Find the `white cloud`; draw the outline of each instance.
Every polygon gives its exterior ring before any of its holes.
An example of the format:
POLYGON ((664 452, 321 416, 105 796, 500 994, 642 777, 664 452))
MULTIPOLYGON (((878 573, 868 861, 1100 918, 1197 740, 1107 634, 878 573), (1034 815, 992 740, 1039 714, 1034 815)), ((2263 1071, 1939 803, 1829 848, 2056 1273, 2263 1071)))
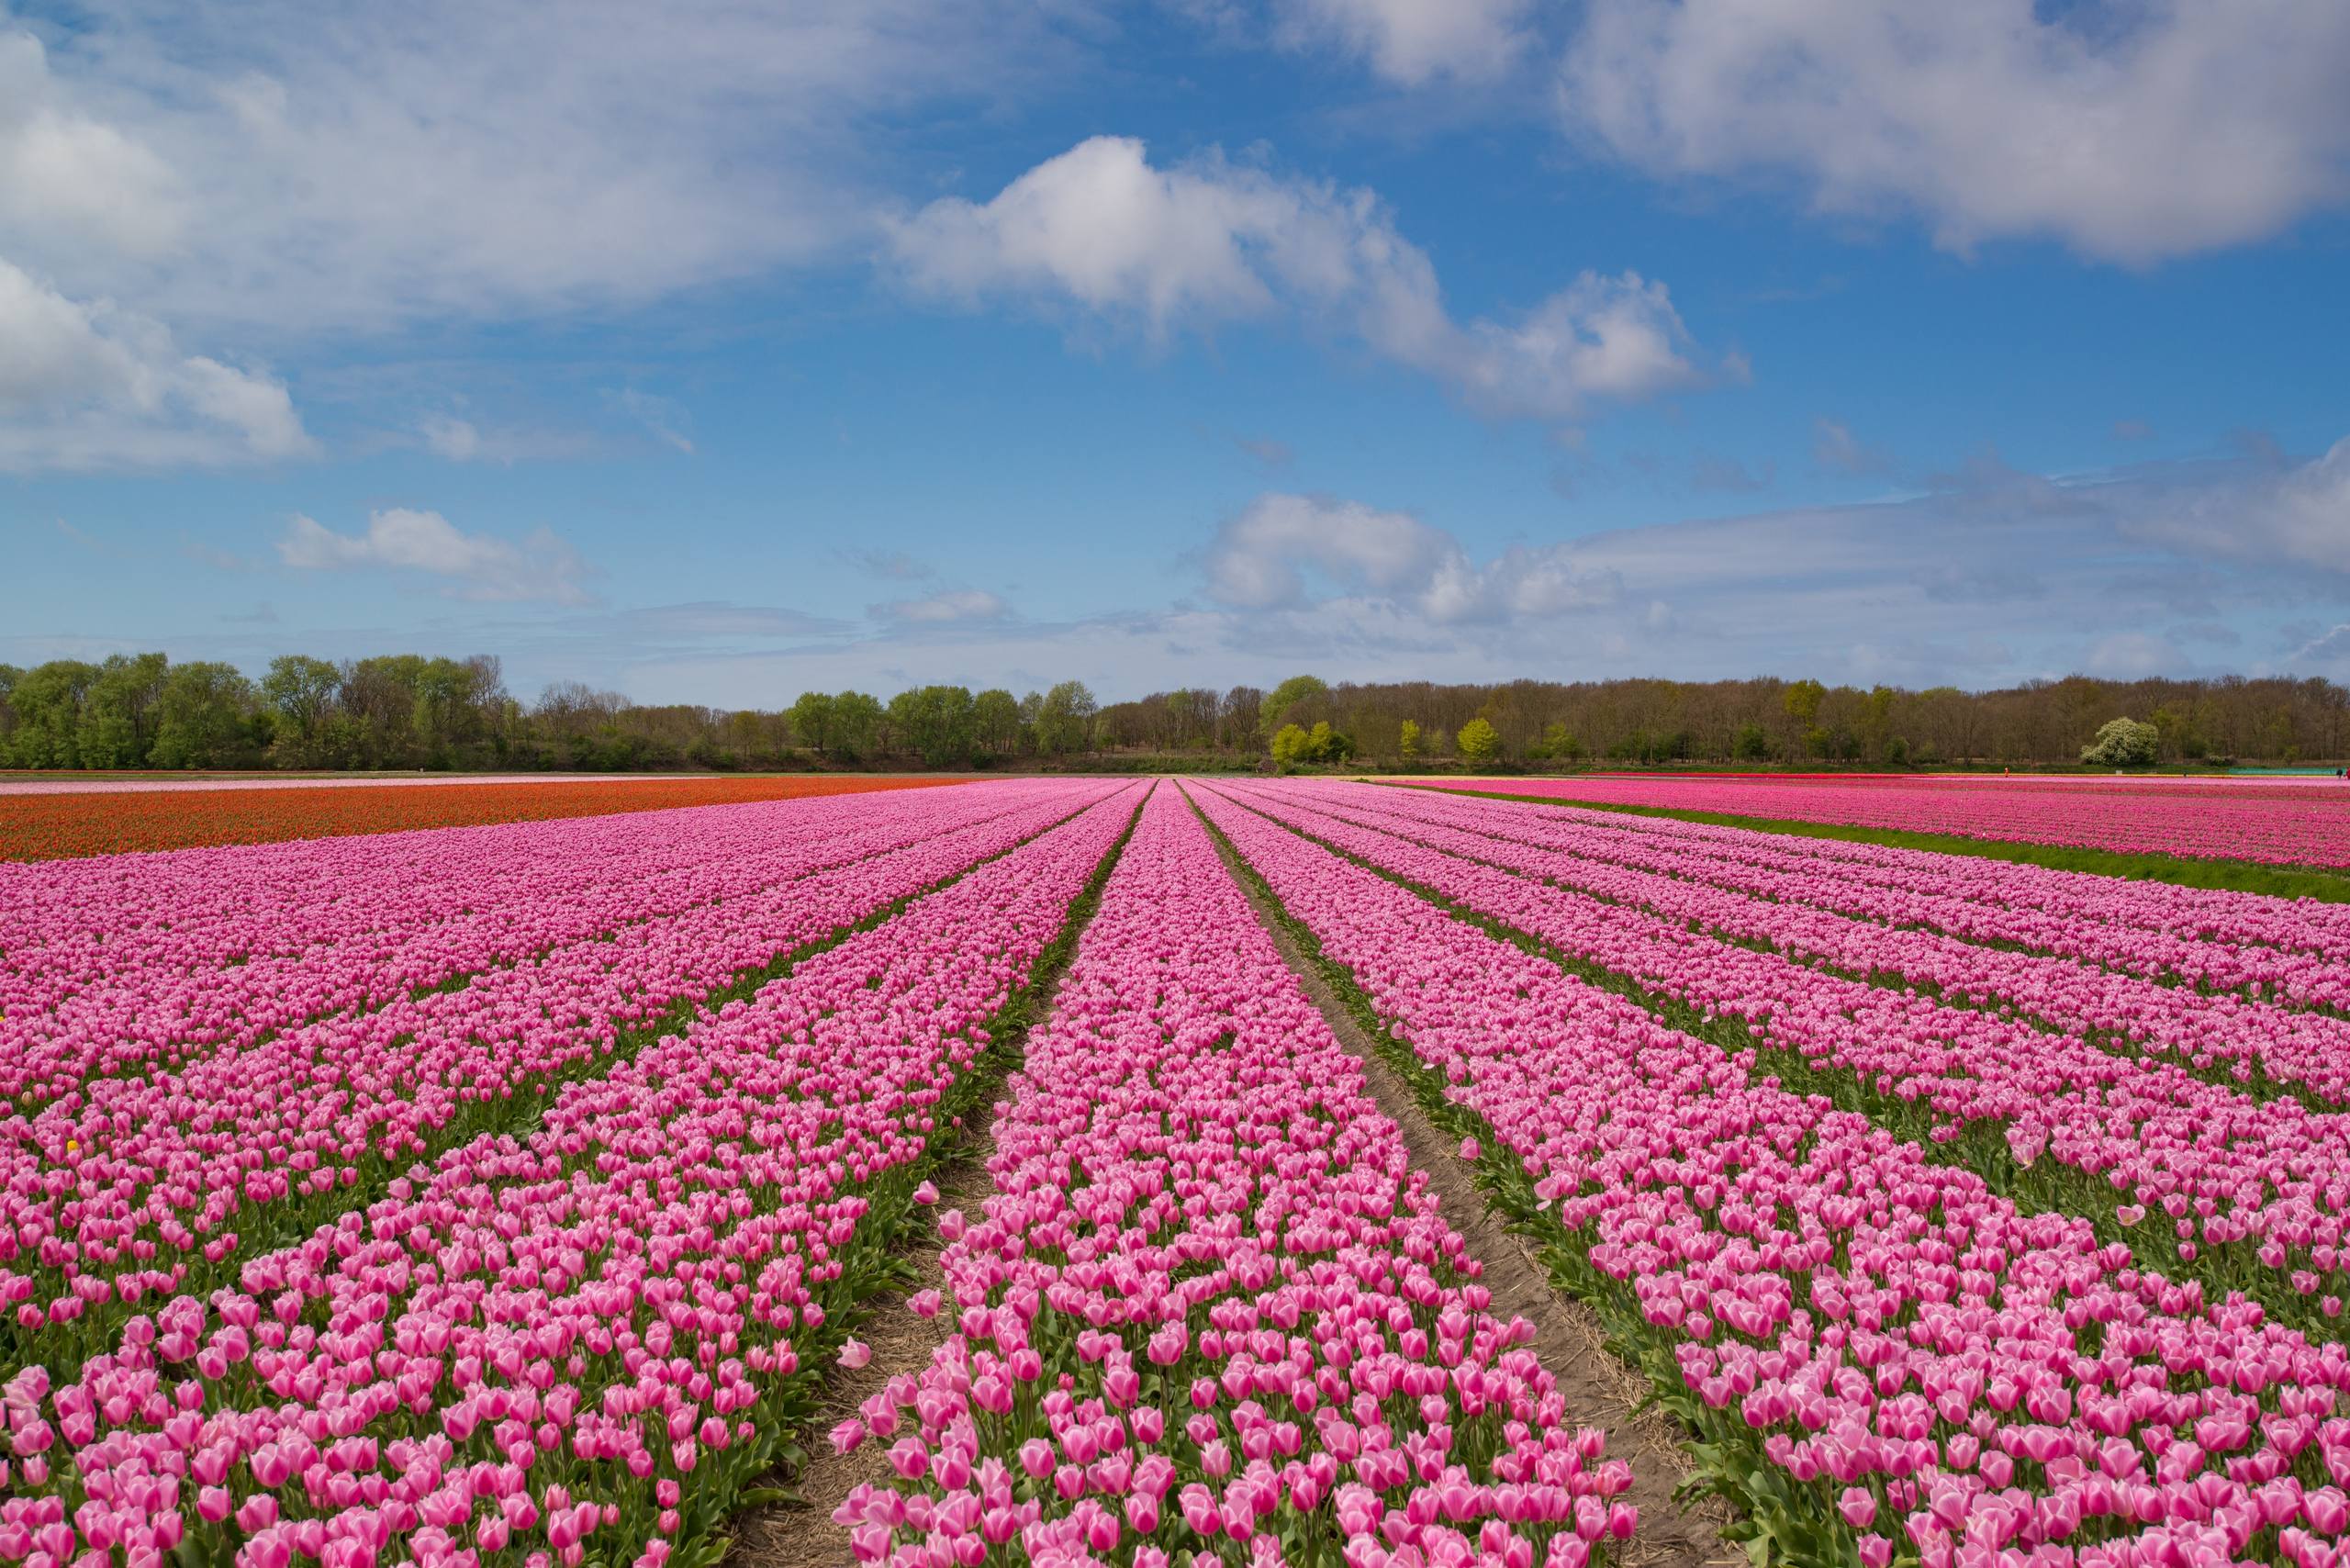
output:
POLYGON ((2191 662, 2166 638, 2146 633, 2131 631, 2115 633, 2100 639, 2089 648, 2083 661, 2084 672, 2107 678, 2129 680, 2156 677, 2187 669, 2191 662))
POLYGON ((542 525, 518 543, 485 534, 464 534, 438 512, 392 509, 371 512, 364 532, 351 536, 330 530, 306 515, 296 515, 276 547, 283 565, 300 570, 387 569, 418 573, 448 580, 445 591, 454 598, 486 601, 544 600, 573 604, 588 602, 582 585, 588 569, 575 549, 542 525))
POLYGON ((1514 549, 1481 566, 1473 562, 1456 538, 1409 515, 1334 498, 1268 493, 1221 526, 1203 558, 1210 593, 1219 601, 1241 610, 1290 609, 1312 604, 1305 571, 1313 571, 1345 597, 1394 603, 1439 624, 1563 614, 1613 602, 1622 587, 1610 572, 1583 570, 1556 550, 1514 549))
POLYGON ((1581 416, 1595 399, 1638 399, 1703 384, 1687 333, 1663 284, 1629 272, 1611 276, 1587 271, 1518 319, 1453 319, 1427 254, 1403 238, 1375 195, 1237 165, 1214 153, 1167 168, 1152 167, 1139 140, 1097 136, 1029 171, 984 205, 946 197, 890 226, 890 242, 910 286, 921 293, 971 303, 995 296, 1040 299, 1137 327, 1152 340, 1239 320, 1288 317, 1316 330, 1349 336, 1393 362, 1431 375, 1491 416, 1563 420, 1581 416))
POLYGON ((1908 0, 1593 0, 1564 62, 1559 100, 1570 125, 1641 167, 1664 175, 1793 174, 1823 211, 1916 210, 1951 249, 2009 236, 2050 236, 2092 256, 2134 263, 2263 238, 2350 190, 2350 6, 2333 0, 2187 0, 2053 7, 2020 0, 1915 5, 1908 0))
POLYGON ((1366 61, 1377 74, 1400 85, 1417 86, 1439 76, 1472 80, 1490 79, 1509 70, 1528 42, 1522 25, 1530 0, 1287 0, 1281 6, 1275 36, 1289 48, 1331 45, 1366 61))
POLYGON ((635 303, 837 252, 863 239, 879 169, 875 121, 913 106, 993 99, 1066 65, 1060 29, 1071 8, 1002 0, 800 0, 786 6, 710 6, 696 0, 421 0, 389 7, 352 0, 251 0, 230 8, 125 3, 82 8, 72 29, 13 23, 0 8, 0 253, 175 323, 286 331, 635 303))
POLYGON ((1847 424, 1820 416, 1814 420, 1813 459, 1818 467, 1826 472, 1854 476, 1888 476, 1898 469, 1898 461, 1886 449, 1864 443, 1847 424))
POLYGON ((2350 577, 2350 437, 2344 437, 2320 458, 2298 465, 2274 458, 2263 458, 2259 475, 2244 485, 2214 493, 2188 492, 2132 522, 2133 535, 2203 554, 2312 567, 2350 577))
POLYGON ((453 462, 470 461, 487 455, 481 431, 470 421, 445 415, 429 415, 419 423, 419 431, 427 450, 436 456, 453 462))
POLYGON ((78 303, 0 258, 0 471, 268 461, 307 455, 314 450, 283 384, 262 374, 180 352, 161 324, 103 301, 78 303))
POLYGON ((662 444, 690 456, 696 448, 685 431, 690 422, 684 407, 676 400, 633 388, 606 391, 605 398, 611 408, 638 424, 662 444))
POLYGON ((1011 615, 1010 606, 998 596, 981 589, 945 590, 921 599, 894 601, 868 606, 868 613, 878 620, 904 623, 934 624, 1001 621, 1011 615))
MULTIPOLYGON (((1175 684, 1263 684, 1305 667, 1332 678, 1474 680, 1810 674, 1828 680, 1997 686, 2076 670, 2350 674, 2350 581, 2282 556, 2220 554, 2201 534, 2157 542, 2137 532, 2148 518, 2177 516, 2184 496, 2256 523, 2280 491, 2279 474, 2323 472, 2322 463, 2274 467, 2246 456, 2220 463, 2138 465, 2118 478, 2041 480, 1978 462, 1938 489, 1908 499, 1655 524, 1486 553, 1431 523, 1361 502, 1327 500, 1262 509, 1258 522, 1203 539, 1202 575, 1226 565, 1235 598, 1038 622, 966 599, 974 615, 836 621, 781 609, 721 603, 518 617, 494 636, 517 689, 551 678, 580 678, 646 700, 768 706, 801 689, 892 690, 933 681, 1029 690, 1074 675, 1108 698, 1132 697, 1175 684), (1252 575, 1216 558, 1219 540, 1255 557, 1252 575)), ((443 633, 319 629, 324 652, 357 654, 389 644, 441 646, 443 633)), ((72 651, 62 640, 0 637, 0 654, 19 662, 72 651)), ((234 656, 264 659, 270 648, 245 633, 234 656)), ((485 628, 471 622, 459 653, 482 645, 485 628)))
POLYGON ((410 422, 411 439, 429 454, 448 462, 510 465, 520 461, 574 459, 610 451, 613 442, 588 431, 516 426, 487 426, 466 418, 442 412, 427 412, 410 422))
MULTIPOLYGON (((134 320, 202 348, 101 410, 50 399, 22 408, 0 431, 0 469, 206 463, 308 448, 280 386, 232 365, 230 349, 288 358, 327 336, 391 331, 416 323, 526 318, 643 304, 686 289, 850 253, 869 240, 889 142, 875 127, 912 108, 987 103, 1064 70, 1089 0, 1041 7, 1017 0, 796 0, 785 6, 705 5, 699 0, 422 0, 388 7, 356 0, 251 0, 230 8, 119 0, 75 9, 70 25, 17 16, 0 0, 0 265, 60 281, 119 340, 134 320), (156 398, 183 411, 158 426, 156 398)), ((488 432, 460 418, 428 421, 386 420, 452 460, 507 460, 580 438, 488 432)), ((677 451, 693 445, 673 404, 621 410, 677 451)))
POLYGON ((176 177, 163 159, 141 140, 74 107, 50 74, 47 50, 29 33, 0 31, 0 235, 41 228, 75 241, 144 257, 160 253, 182 239, 187 214, 176 177))

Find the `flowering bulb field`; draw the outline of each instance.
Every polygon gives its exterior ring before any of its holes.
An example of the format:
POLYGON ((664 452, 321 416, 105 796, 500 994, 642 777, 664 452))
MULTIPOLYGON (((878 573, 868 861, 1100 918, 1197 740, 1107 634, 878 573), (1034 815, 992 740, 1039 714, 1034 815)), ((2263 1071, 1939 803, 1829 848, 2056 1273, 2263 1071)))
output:
POLYGON ((1601 778, 1426 781, 1467 790, 1861 826, 1988 840, 2077 846, 2122 853, 2225 858, 2277 865, 2350 869, 2350 785, 2333 779, 2239 780, 2133 778, 2063 776, 2027 778, 1942 777, 1822 780, 1769 778, 1601 778))
POLYGON ((1033 780, 0 865, 0 1562, 33 1568, 711 1567, 735 1513, 813 1466, 867 1467, 794 1523, 845 1562, 1438 1568, 1698 1561, 1642 1518, 1660 1468, 1727 1499, 1720 1551, 1806 1567, 2350 1563, 2350 909, 1662 819, 1328 780, 1033 780), (1627 1428, 1496 1286, 1496 1266, 1581 1303, 1678 1433, 1622 1442, 1627 1428), (923 1364, 842 1396, 876 1311, 924 1337, 923 1364), (1460 1202, 1489 1204, 1531 1252, 1472 1250, 1460 1202), (934 1232, 942 1283, 907 1296, 905 1249, 934 1232), (1415 1162, 1436 1129, 1475 1185, 1415 1162), (979 1195, 938 1201, 959 1149, 979 1195))
POLYGON ((1429 1206, 1393 1125, 1365 1094, 1360 1066, 1338 1047, 1175 790, 1151 798, 996 1130, 995 1191, 983 1217, 947 1215, 949 1300, 932 1293, 917 1309, 948 1316, 952 1330, 923 1376, 877 1398, 833 1434, 838 1445, 889 1441, 897 1484, 854 1494, 838 1513, 877 1558, 899 1537, 919 1541, 942 1517, 1037 1562, 1111 1556, 1151 1568, 1174 1546, 1248 1547, 1250 1560, 1331 1561, 1351 1540, 1351 1560, 1583 1563, 1635 1528, 1622 1462, 1601 1460, 1602 1434, 1572 1428, 1524 1320, 1497 1321, 1456 1236, 1429 1206))
MULTIPOLYGON (((1434 1113, 1482 1139, 1494 1199, 1550 1239, 1561 1277, 1597 1309, 1699 1439, 1695 1451, 1777 1558, 1797 1562, 2332 1562, 2349 1516, 2350 1425, 2334 1413, 2350 1366, 2338 1334, 2340 1215, 2350 1199, 2331 1114, 2248 1086, 2224 1087, 2149 1046, 2160 1023, 2112 1002, 2074 1029, 2020 1002, 1959 1004, 1884 968, 1856 980, 1777 950, 1762 910, 1783 909, 1798 952, 1814 934, 1792 898, 1745 900, 1743 928, 1663 896, 1724 897, 1736 835, 1695 841, 1688 867, 1639 885, 1623 868, 1659 845, 1658 824, 1346 785, 1216 786, 1202 803, 1423 1076, 1434 1113), (1627 851, 1542 848, 1563 834, 1607 832, 1648 841, 1627 851)), ((2247 1003, 2244 1049, 2289 1014, 2247 1003)), ((1840 915, 1860 936, 1893 938, 1899 928, 1858 913, 1840 915)), ((2106 966, 2069 956, 2087 990, 2106 966)), ((2033 897, 2053 921, 2064 908, 2052 886, 2033 897)), ((2012 978, 1986 966, 1976 998, 2012 978)), ((2272 923, 2272 939, 2322 944, 2272 923)))
POLYGON ((108 785, 104 779, 0 787, 0 862, 271 842, 451 826, 543 821, 577 816, 928 787, 948 780, 846 776, 627 778, 587 781, 558 776, 483 782, 446 781, 441 778, 343 779, 308 783, 280 779, 248 779, 214 788, 191 788, 179 781, 108 785))

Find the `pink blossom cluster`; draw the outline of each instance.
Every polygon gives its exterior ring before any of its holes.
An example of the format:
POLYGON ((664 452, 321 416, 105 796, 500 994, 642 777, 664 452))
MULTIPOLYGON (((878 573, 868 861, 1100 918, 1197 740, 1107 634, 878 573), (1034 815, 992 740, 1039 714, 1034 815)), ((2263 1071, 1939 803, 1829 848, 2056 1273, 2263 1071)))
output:
POLYGON ((2274 786, 2261 783, 2173 780, 1975 779, 1952 777, 1826 781, 1761 778, 1603 778, 1440 781, 1445 787, 1799 821, 1823 822, 1985 839, 2084 846, 2117 852, 2231 858, 2277 864, 2350 868, 2350 785, 2274 786))
POLYGON ((391 1001, 610 932, 908 842, 958 816, 973 821, 990 808, 975 801, 917 810, 886 793, 494 826, 0 865, 0 1098, 28 1113, 95 1075, 154 1073, 216 1048, 248 1047, 270 1032, 391 1001))
POLYGON ((2336 1563, 2350 1519, 2350 1419, 2335 1413, 2350 1372, 2350 1354, 2269 1322, 2258 1304, 2146 1271, 2079 1217, 2021 1214, 1972 1171, 1939 1164, 1859 1116, 1754 1074, 1740 1060, 1249 810, 1294 790, 1217 788, 1202 803, 1463 1117, 1500 1146, 1486 1163, 1506 1205, 1546 1226, 1578 1264, 1575 1279, 1661 1389, 1721 1456, 1715 1468, 1783 1552, 1802 1561, 2132 1568, 2259 1561, 2336 1563))
MULTIPOLYGON (((2121 1229, 2135 1229, 2154 1209, 2175 1229, 2175 1258, 2219 1287, 2248 1289, 2272 1302, 2305 1298, 2327 1319, 2343 1310, 2350 1225, 2350 1113, 2313 1113, 2290 1097, 2261 1097, 2210 1082, 2148 1051, 2155 1021, 2202 1001, 2141 982, 1745 898, 1716 887, 1586 863, 1577 856, 1399 817, 1372 828, 1385 793, 1362 787, 1334 814, 1326 786, 1243 790, 1242 797, 1348 852, 1540 937, 1570 955, 1713 1015, 1738 1017, 1759 1037, 1844 1073, 1875 1096, 1921 1107, 1935 1118, 1934 1139, 1952 1142, 1974 1126, 1999 1128, 2016 1161, 2027 1167, 2042 1158, 2097 1181, 2121 1229), (1966 974, 2000 974, 2053 1014, 2072 1009, 2076 1022, 2143 1036, 2138 1055, 2113 1051, 2082 1035, 1922 996, 1913 988, 1841 977, 1715 933, 1817 953, 1832 948, 1855 974, 1902 974, 1903 955, 1936 942, 1971 953, 1966 974), (2030 987, 2013 972, 2033 963, 2069 970, 2076 987, 2030 987), (2141 990, 2138 1011, 2077 993, 2128 988, 2141 990), (1606 902, 1582 887, 1628 901, 1606 902)), ((2322 1087, 2342 1082, 2340 1044, 2330 1057, 2298 1053, 2295 1043, 2338 1022, 2311 1014, 2275 1014, 2271 1031, 2246 1007, 2228 1018, 2242 1032, 2228 1055, 2276 1061, 2322 1087)), ((1469 809, 1506 813, 1504 803, 1469 809)))
POLYGON ((421 1568, 627 1562, 657 1568, 687 1546, 698 1550, 807 1408, 809 1371, 837 1352, 839 1317, 877 1283, 890 1229, 910 1212, 921 1160, 968 1097, 957 1095, 1003 1010, 1133 815, 1133 785, 1060 786, 1053 799, 1077 814, 715 1012, 597 1077, 565 1083, 528 1137, 484 1137, 397 1181, 388 1195, 243 1267, 238 1286, 169 1299, 57 1389, 35 1368, 6 1390, 15 1495, 0 1504, 0 1561, 46 1568, 108 1561, 147 1568, 193 1538, 199 1557, 248 1568, 411 1562, 421 1568))
MULTIPOLYGON (((1569 807, 1534 807, 1513 801, 1535 841, 1677 876, 1694 877, 1888 924, 1937 931, 1966 940, 2073 958, 2158 981, 2333 1008, 2350 1005, 2350 906, 2113 878, 1999 861, 1569 807), (1596 836, 1550 837, 1569 825, 1596 830, 1596 836)), ((1453 793, 1394 791, 1420 802, 1459 800, 1453 793)))
MULTIPOLYGON (((767 819, 782 849, 745 857, 743 875, 720 877, 711 897, 665 918, 632 922, 482 975, 464 989, 399 997, 384 1006, 268 1035, 246 1047, 213 1051, 168 1072, 93 1080, 37 1111, 0 1120, 0 1304, 19 1358, 61 1365, 104 1346, 136 1303, 213 1281, 237 1256, 301 1235, 351 1205, 363 1187, 512 1118, 513 1106, 535 1104, 565 1079, 604 1070, 627 1031, 1017 843, 1099 795, 1101 785, 1022 783, 915 802, 912 790, 862 798, 891 804, 864 819, 878 839, 899 846, 844 864, 837 836, 821 829, 810 844, 789 820, 767 819)), ((553 822, 512 831, 561 835, 572 824, 553 822)), ((729 813, 765 806, 708 808, 722 829, 729 813)), ((699 820, 678 830, 691 839, 707 824, 699 820)))
POLYGON ((895 1379, 833 1435, 837 1446, 885 1443, 895 1481, 856 1490, 835 1513, 863 1562, 1166 1563, 1184 1551, 1233 1560, 1524 1568, 1595 1562, 1637 1525, 1623 1462, 1604 1460, 1604 1433, 1570 1428, 1556 1382, 1529 1348, 1531 1325, 1501 1317, 1391 1123, 1263 929, 1181 794, 1164 787, 1152 797, 994 1126, 993 1191, 980 1215, 944 1215, 946 1288, 912 1304, 950 1328, 925 1372, 895 1379))
MULTIPOLYGON (((1668 841, 1617 824, 1638 819, 1583 812, 1570 820, 1547 810, 1416 791, 1334 786, 1326 802, 1348 819, 1427 842, 1651 912, 1860 976, 1884 976, 1975 1007, 2010 1006, 2042 1028, 2092 1036, 2120 1051, 2165 1055, 2202 1070, 2227 1067, 2246 1082, 2255 1070, 2350 1105, 2350 1018, 2266 1004, 2250 995, 2199 990, 2157 958, 2171 939, 2043 915, 2033 923, 2034 951, 2017 950, 2009 933, 1976 929, 1961 936, 1919 918, 1923 898, 1849 876, 1840 861, 1811 861, 1763 834, 1730 849, 1668 841), (2136 958, 2109 967, 2084 948, 2136 958), (2169 985, 2141 977, 2147 971, 2172 977, 2169 985)), ((2213 940, 2192 946, 2232 961, 2200 965, 2205 984, 2223 967, 2265 984, 2275 949, 2235 950, 2213 940)), ((2350 962, 2292 954, 2292 972, 2330 991, 2350 990, 2350 962)))

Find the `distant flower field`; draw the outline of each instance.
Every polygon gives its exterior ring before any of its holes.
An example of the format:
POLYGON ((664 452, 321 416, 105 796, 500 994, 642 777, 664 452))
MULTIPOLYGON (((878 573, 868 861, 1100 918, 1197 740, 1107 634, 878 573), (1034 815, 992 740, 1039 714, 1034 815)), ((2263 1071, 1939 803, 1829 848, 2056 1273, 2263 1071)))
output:
POLYGON ((572 781, 558 777, 483 783, 354 780, 299 784, 257 779, 209 789, 147 784, 113 790, 42 784, 37 792, 15 793, 0 785, 0 860, 32 860, 508 823, 930 786, 953 780, 846 776, 656 778, 572 781))
POLYGON ((1023 779, 0 866, 0 1562, 35 1567, 711 1567, 739 1511, 816 1465, 867 1465, 838 1506, 793 1516, 842 1562, 1516 1568, 1688 1560, 1648 1506, 1687 1473, 1729 1506, 1714 1552, 1795 1565, 2334 1563, 2350 1540, 2350 909, 1682 822, 1337 781, 1023 779), (1634 1441, 1522 1308, 1556 1288, 1678 1424, 1634 1441), (925 1340, 920 1363, 842 1405, 877 1312, 925 1340), (940 1283, 904 1297, 908 1246, 936 1236, 940 1283), (979 1198, 941 1202, 957 1149, 985 1156, 979 1198), (1502 1278, 1466 1237, 1477 1226, 1516 1233, 1502 1278))
POLYGON ((1575 778, 1421 780, 1472 791, 1841 824, 2002 841, 2079 846, 2127 854, 2159 854, 2350 870, 2350 782, 2325 778, 2215 780, 2057 776, 2008 778, 1922 776, 1826 781, 1763 776, 1702 778, 1594 776, 1575 778))

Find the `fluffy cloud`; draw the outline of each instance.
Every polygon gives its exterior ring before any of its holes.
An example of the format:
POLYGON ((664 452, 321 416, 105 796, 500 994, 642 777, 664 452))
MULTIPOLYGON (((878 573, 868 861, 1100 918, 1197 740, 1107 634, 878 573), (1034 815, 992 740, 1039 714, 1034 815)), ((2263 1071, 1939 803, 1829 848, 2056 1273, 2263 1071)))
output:
POLYGON ((484 601, 543 600, 577 605, 588 601, 582 585, 588 569, 573 547, 543 525, 517 543, 487 535, 464 533, 436 511, 393 509, 371 512, 364 532, 351 536, 330 530, 308 516, 297 514, 276 547, 283 565, 300 570, 391 569, 442 578, 452 597, 484 601))
POLYGON ((1139 140, 1097 136, 1027 172, 985 204, 945 197, 890 227, 890 243, 907 281, 918 293, 971 303, 989 297, 1028 297, 1136 326, 1153 340, 1240 320, 1285 318, 1358 341, 1389 360, 1438 379, 1483 413, 1558 420, 1581 417, 1595 399, 1634 400, 1703 384, 1688 334, 1663 284, 1629 272, 1611 276, 1587 271, 1519 319, 1456 320, 1446 307, 1430 258, 1403 237, 1376 196, 1236 164, 1213 154, 1165 168, 1152 166, 1139 140))
POLYGON ((1010 616, 1010 606, 997 595, 979 589, 943 590, 921 599, 894 601, 867 606, 868 614, 878 620, 891 622, 934 625, 959 622, 1000 622, 1010 616))
POLYGON ((1005 94, 1066 62, 1054 14, 1011 0, 797 0, 788 6, 709 6, 695 0, 523 0, 501 6, 430 0, 387 8, 356 0, 252 0, 231 10, 131 4, 88 8, 84 25, 41 33, 0 17, 0 252, 174 321, 277 331, 629 303, 825 253, 862 237, 876 177, 871 124, 907 107, 1005 94))
POLYGON ((42 229, 78 242, 144 257, 154 256, 183 238, 187 211, 176 178, 164 160, 142 140, 79 109, 50 74, 47 51, 29 33, 0 31, 0 234, 42 229))
POLYGON ((1377 75, 1402 85, 1416 86, 1440 76, 1479 81, 1503 73, 1515 62, 1528 41, 1522 25, 1530 0, 1289 0, 1281 9, 1275 36, 1292 49, 1333 46, 1366 61, 1377 75))
POLYGON ((1202 561, 1211 594, 1224 604, 1251 611, 1308 605, 1308 570, 1344 596, 1396 603, 1438 625, 1561 614, 1613 602, 1622 590, 1612 572, 1580 568, 1561 551, 1515 549, 1479 566, 1452 535, 1408 515, 1335 498, 1269 494, 1223 523, 1202 561))
MULTIPOLYGON (((0 467, 152 465, 286 454, 308 445, 277 384, 229 367, 227 347, 285 356, 325 334, 386 331, 420 320, 502 319, 644 303, 687 288, 849 252, 868 240, 880 174, 872 124, 910 108, 996 97, 1067 64, 1061 28, 1074 13, 1008 0, 802 0, 785 6, 705 6, 698 0, 531 0, 493 7, 450 0, 383 7, 354 0, 254 0, 230 10, 129 3, 80 8, 68 27, 17 18, 0 0, 0 293, 21 295, 21 274, 62 279, 118 342, 134 320, 212 349, 106 396, 103 409, 48 398, 0 410, 0 467), (158 427, 159 404, 184 410, 158 427)), ((456 460, 502 459, 550 445, 442 418, 418 431, 428 450, 456 460)), ((692 450, 677 409, 621 393, 614 408, 666 446, 692 450)), ((0 333, 22 327, 23 299, 8 297, 0 333)))
POLYGON ((1851 476, 1889 476, 1897 471, 1899 464, 1893 454, 1884 449, 1864 443, 1847 424, 1823 417, 1815 418, 1812 454, 1816 465, 1824 472, 1851 476))
POLYGON ((2017 0, 1920 5, 1896 0, 1593 0, 1563 64, 1560 105, 1573 128, 1643 168, 1669 176, 1790 173, 1823 211, 1917 210, 1950 249, 2005 236, 2050 236, 2090 255, 2134 263, 2261 238, 2350 189, 2350 10, 2336 0, 2209 0, 2054 6, 2017 0))
POLYGON ((282 382, 208 357, 182 353, 161 324, 104 302, 78 303, 0 258, 0 470, 250 462, 303 456, 313 449, 282 382))
POLYGON ((2132 522, 2132 535, 2196 554, 2311 567, 2350 578, 2350 437, 2344 438, 2321 457, 2300 465, 2266 454, 2256 460, 2259 473, 2241 486, 2214 493, 2189 491, 2132 522))

